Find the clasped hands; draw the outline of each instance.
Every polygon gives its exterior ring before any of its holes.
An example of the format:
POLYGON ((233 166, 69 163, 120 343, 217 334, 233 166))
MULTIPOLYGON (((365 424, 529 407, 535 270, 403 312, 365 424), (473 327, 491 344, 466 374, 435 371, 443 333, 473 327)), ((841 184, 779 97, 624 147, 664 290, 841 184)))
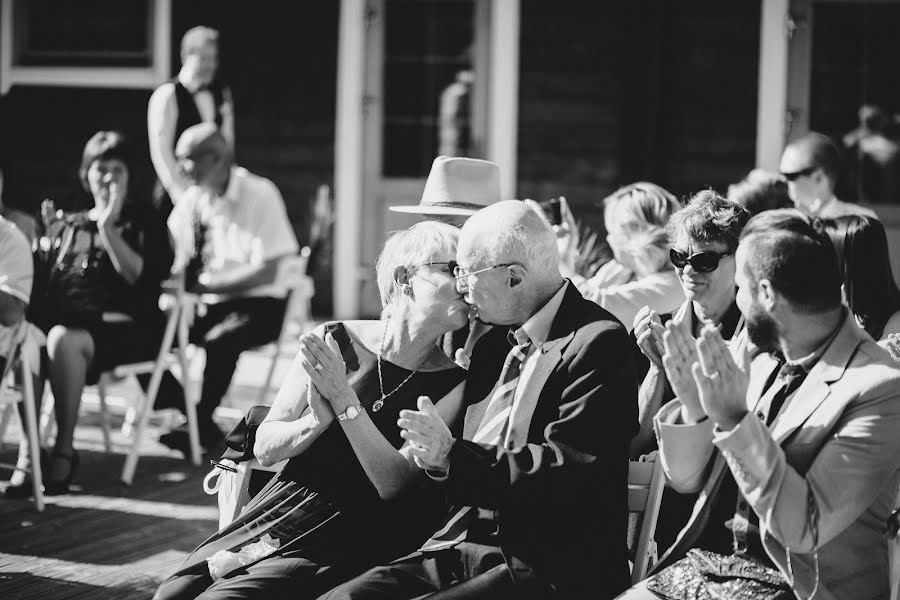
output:
POLYGON ((358 399, 346 378, 346 366, 342 358, 339 345, 329 332, 323 339, 312 333, 300 336, 300 364, 309 377, 310 385, 307 386, 307 401, 319 425, 328 426, 337 415, 341 414, 351 405, 358 403, 358 399))
POLYGON ((662 339, 663 352, 661 361, 669 382, 683 406, 683 416, 689 423, 695 423, 708 416, 721 431, 730 431, 743 419, 747 412, 746 397, 749 379, 750 353, 744 348, 737 362, 716 327, 711 324, 704 325, 698 338, 693 339, 687 319, 676 323, 674 319, 666 324, 662 339))

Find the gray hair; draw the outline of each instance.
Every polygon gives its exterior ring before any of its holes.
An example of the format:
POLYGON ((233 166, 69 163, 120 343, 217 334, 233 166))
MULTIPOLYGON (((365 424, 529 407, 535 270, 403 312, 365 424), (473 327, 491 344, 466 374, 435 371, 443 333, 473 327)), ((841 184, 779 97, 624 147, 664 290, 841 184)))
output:
POLYGON ((394 272, 397 267, 411 267, 434 261, 451 260, 455 258, 460 231, 451 225, 435 221, 423 221, 403 230, 392 233, 387 240, 376 262, 376 275, 382 306, 382 314, 386 315, 391 307, 400 296, 397 283, 394 278, 394 272))

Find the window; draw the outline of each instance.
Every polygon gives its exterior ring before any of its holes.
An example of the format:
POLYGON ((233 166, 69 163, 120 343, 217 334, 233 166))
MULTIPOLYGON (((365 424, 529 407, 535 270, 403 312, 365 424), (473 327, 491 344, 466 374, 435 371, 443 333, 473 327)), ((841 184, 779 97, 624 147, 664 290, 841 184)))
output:
POLYGON ((2 0, 0 40, 0 93, 5 93, 14 84, 95 87, 151 88, 168 78, 170 45, 170 0, 80 0, 76 2, 60 2, 52 0, 2 0))

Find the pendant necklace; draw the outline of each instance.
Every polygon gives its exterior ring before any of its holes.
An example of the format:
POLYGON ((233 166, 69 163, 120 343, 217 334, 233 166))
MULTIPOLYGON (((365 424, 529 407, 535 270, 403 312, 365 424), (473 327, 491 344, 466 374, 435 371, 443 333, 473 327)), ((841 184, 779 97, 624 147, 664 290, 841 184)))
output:
POLYGON ((398 385, 394 389, 387 393, 384 390, 382 370, 382 355, 384 351, 384 347, 388 326, 388 322, 386 322, 377 358, 377 368, 379 383, 381 397, 372 404, 372 411, 377 412, 381 410, 386 399, 398 391, 418 372, 422 365, 421 364, 413 371, 398 385))

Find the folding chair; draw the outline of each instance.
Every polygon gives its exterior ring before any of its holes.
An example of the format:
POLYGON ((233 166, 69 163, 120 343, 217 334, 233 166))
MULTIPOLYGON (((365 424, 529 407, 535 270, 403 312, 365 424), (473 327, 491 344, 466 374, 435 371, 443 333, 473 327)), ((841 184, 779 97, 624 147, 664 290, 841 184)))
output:
POLYGON ((163 340, 156 360, 119 366, 101 376, 98 388, 103 419, 105 442, 109 444, 108 415, 106 403, 106 387, 111 377, 124 377, 142 374, 152 374, 146 394, 141 394, 138 401, 133 443, 129 451, 124 464, 121 479, 127 486, 132 483, 138 460, 141 446, 164 372, 177 365, 182 376, 182 385, 184 393, 192 463, 198 467, 201 463, 201 456, 196 406, 192 396, 188 376, 190 367, 187 352, 189 344, 188 333, 190 320, 193 315, 197 300, 194 295, 179 290, 174 292, 175 301, 170 308, 163 340), (172 347, 177 335, 178 342, 177 348, 172 347))
POLYGON ((257 404, 265 405, 276 367, 289 333, 291 321, 298 320, 304 329, 311 316, 311 299, 315 292, 313 279, 306 273, 310 254, 310 247, 303 247, 298 255, 285 259, 281 264, 275 281, 288 287, 287 306, 283 323, 278 337, 274 343, 267 346, 272 349, 271 360, 267 374, 261 388, 257 404))
MULTIPOLYGON (((37 414, 35 406, 31 364, 28 351, 22 352, 26 339, 29 325, 24 320, 15 326, 10 350, 7 354, 7 363, 0 379, 0 405, 4 406, 3 429, 8 421, 10 411, 15 411, 15 404, 20 401, 24 402, 25 421, 22 425, 22 432, 28 439, 34 500, 36 508, 41 513, 44 509, 44 500, 42 486, 42 476, 40 460, 40 443, 37 414), (12 380, 17 366, 21 381, 21 392, 17 393, 12 380)), ((15 465, 0 465, 15 469, 15 465)))
POLYGON ((637 540, 636 551, 632 573, 632 583, 636 583, 644 579, 650 567, 657 559, 657 548, 654 539, 655 530, 664 487, 664 475, 661 464, 658 460, 653 462, 629 461, 628 488, 628 508, 630 513, 638 513, 642 515, 641 524, 637 540))

